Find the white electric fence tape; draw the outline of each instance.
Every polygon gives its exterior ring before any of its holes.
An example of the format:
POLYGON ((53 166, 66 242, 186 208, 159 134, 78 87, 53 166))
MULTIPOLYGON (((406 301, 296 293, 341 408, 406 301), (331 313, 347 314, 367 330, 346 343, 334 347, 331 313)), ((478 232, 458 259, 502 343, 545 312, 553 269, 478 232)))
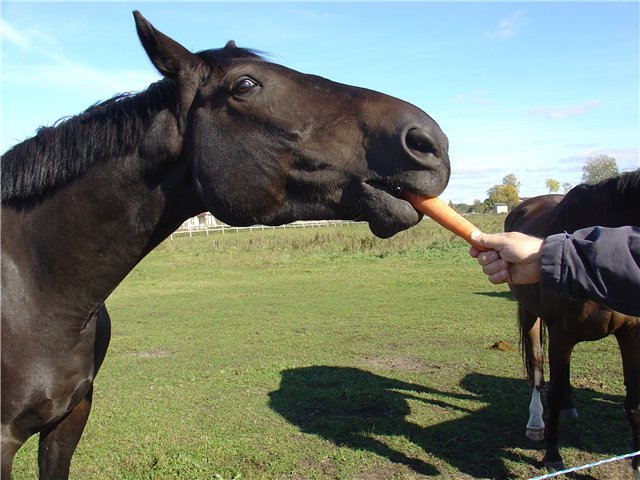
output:
POLYGON ((629 458, 640 454, 640 450, 635 452, 606 459, 595 462, 581 466, 571 468, 556 472, 551 473, 544 475, 531 478, 530 480, 542 480, 573 472, 584 469, 595 467, 604 464, 629 458))

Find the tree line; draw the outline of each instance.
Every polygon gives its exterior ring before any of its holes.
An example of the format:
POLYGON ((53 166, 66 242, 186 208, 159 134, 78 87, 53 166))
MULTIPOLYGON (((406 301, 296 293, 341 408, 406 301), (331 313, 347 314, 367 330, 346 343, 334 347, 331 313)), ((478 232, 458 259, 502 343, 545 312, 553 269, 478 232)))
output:
MULTIPOLYGON (((504 177, 501 183, 493 186, 487 191, 487 198, 483 201, 476 199, 472 205, 462 203, 458 204, 449 204, 462 213, 487 213, 493 211, 495 206, 499 204, 506 204, 510 210, 521 201, 519 193, 521 184, 514 174, 510 173, 504 177)), ((607 155, 596 155, 588 158, 582 168, 582 183, 593 184, 620 174, 615 158, 607 155)), ((567 182, 561 183, 558 179, 550 178, 545 180, 545 186, 549 193, 561 193, 565 194, 574 186, 567 182)))

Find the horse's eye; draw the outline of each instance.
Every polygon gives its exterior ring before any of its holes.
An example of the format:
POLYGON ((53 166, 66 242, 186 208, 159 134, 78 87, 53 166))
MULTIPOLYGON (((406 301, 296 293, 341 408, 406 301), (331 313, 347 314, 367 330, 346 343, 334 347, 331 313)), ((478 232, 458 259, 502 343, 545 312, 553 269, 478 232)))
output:
POLYGON ((233 93, 237 95, 245 95, 249 93, 254 88, 259 84, 252 79, 247 77, 244 77, 237 81, 233 86, 233 93))

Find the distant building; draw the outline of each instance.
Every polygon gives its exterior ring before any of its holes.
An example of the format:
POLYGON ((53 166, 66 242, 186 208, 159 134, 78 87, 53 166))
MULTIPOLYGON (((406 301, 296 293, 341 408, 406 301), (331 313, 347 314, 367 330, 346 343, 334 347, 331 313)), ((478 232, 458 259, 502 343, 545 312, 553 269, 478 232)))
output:
POLYGON ((508 205, 503 203, 498 203, 493 206, 493 210, 492 210, 494 214, 499 214, 508 213, 509 211, 508 205))
POLYGON ((219 223, 211 213, 207 212, 194 217, 188 219, 181 225, 180 229, 205 229, 209 227, 216 227, 219 223))

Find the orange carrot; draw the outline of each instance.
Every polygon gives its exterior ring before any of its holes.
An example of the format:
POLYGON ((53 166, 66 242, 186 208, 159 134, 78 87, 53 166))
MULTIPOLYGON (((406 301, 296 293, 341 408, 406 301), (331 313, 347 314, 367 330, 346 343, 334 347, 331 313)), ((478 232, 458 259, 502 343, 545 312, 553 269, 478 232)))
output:
POLYGON ((419 196, 410 192, 404 191, 402 194, 405 199, 410 202, 415 209, 425 214, 450 231, 462 238, 470 244, 482 251, 486 251, 487 249, 477 244, 471 237, 472 232, 479 229, 449 206, 442 200, 438 197, 419 196))

